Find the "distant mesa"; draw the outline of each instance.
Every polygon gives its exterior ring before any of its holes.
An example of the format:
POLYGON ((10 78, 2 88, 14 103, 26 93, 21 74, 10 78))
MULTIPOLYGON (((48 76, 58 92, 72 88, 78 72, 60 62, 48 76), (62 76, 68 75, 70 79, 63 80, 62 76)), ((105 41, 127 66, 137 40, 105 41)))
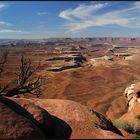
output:
MULTIPOLYGON (((66 43, 70 43, 74 41, 77 42, 89 42, 94 44, 109 43, 129 43, 133 42, 140 43, 140 38, 131 38, 125 37, 127 38, 121 37, 105 37, 97 38, 99 37, 95 38, 97 37, 93 38, 56 38, 40 39, 0 39, 0 44, 1 48, 2 46, 6 46, 13 45, 11 46, 20 45, 24 45, 22 44, 27 45, 35 44, 46 45, 64 45, 66 43)), ((83 49, 85 48, 80 46, 82 50, 83 49)), ((101 45, 98 46, 101 47, 101 45)))

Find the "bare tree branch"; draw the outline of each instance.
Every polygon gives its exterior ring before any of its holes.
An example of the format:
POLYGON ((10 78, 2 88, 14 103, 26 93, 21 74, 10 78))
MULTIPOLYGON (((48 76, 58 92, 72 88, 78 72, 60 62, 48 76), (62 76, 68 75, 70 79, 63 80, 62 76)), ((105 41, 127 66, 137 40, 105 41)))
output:
MULTIPOLYGON (((0 77, 1 75, 1 74, 4 70, 4 66, 7 60, 7 59, 9 52, 7 49, 6 51, 5 51, 1 54, 0 61, 0 77)), ((5 91, 8 87, 8 85, 4 86, 0 85, 0 94, 4 93, 5 91)))
POLYGON ((4 66, 7 60, 7 59, 9 52, 8 50, 7 50, 3 52, 0 58, 0 75, 4 70, 4 66))
POLYGON ((21 58, 21 62, 20 69, 19 73, 16 73, 18 79, 18 83, 16 87, 0 95, 3 95, 11 97, 11 96, 23 94, 24 95, 29 94, 36 95, 38 98, 41 94, 41 88, 40 88, 42 84, 42 79, 43 78, 39 77, 31 81, 30 79, 33 74, 38 70, 39 66, 38 66, 35 68, 31 66, 31 60, 29 59, 27 59, 22 56, 21 58))
POLYGON ((8 85, 4 86, 1 86, 0 84, 0 94, 3 95, 8 87, 8 85))

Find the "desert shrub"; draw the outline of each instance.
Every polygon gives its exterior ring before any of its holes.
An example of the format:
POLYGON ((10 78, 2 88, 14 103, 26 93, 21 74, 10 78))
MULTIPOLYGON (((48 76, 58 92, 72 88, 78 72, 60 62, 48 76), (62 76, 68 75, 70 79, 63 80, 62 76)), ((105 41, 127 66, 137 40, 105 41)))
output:
POLYGON ((140 136, 139 135, 135 135, 131 138, 135 140, 136 139, 140 139, 140 136))
POLYGON ((117 120, 112 123, 118 128, 124 129, 126 131, 130 133, 133 133, 134 129, 134 124, 131 122, 119 120, 117 120))
POLYGON ((95 126, 97 123, 97 118, 95 114, 93 114, 92 118, 92 122, 95 126))
POLYGON ((124 129, 126 131, 133 134, 140 134, 140 127, 131 122, 120 120, 116 120, 112 122, 114 123, 113 124, 118 128, 124 129))
POLYGON ((139 125, 135 125, 134 128, 134 133, 138 135, 140 135, 140 126, 139 125))
POLYGON ((139 113, 134 117, 139 120, 140 120, 140 113, 139 113))

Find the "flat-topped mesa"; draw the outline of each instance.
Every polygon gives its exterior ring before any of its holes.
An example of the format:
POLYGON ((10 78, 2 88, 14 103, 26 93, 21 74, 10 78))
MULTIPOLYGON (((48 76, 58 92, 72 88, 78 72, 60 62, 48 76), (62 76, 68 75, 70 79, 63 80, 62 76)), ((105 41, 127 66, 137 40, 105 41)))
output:
POLYGON ((123 95, 127 98, 129 109, 128 107, 128 111, 132 110, 132 108, 133 108, 135 103, 138 102, 136 103, 140 103, 140 82, 134 84, 132 84, 126 88, 123 94, 125 94, 123 95))

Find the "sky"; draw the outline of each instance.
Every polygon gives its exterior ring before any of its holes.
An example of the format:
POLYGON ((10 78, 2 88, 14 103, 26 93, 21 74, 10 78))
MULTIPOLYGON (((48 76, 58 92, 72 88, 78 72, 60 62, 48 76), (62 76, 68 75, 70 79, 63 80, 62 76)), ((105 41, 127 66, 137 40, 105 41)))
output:
POLYGON ((42 39, 55 37, 140 37, 140 2, 132 1, 122 1, 124 2, 118 1, 80 1, 51 1, 47 2, 39 1, 29 1, 31 2, 26 1, 22 2, 23 1, 16 1, 12 2, 8 1, 4 2, 0 2, 0 39, 42 39))

